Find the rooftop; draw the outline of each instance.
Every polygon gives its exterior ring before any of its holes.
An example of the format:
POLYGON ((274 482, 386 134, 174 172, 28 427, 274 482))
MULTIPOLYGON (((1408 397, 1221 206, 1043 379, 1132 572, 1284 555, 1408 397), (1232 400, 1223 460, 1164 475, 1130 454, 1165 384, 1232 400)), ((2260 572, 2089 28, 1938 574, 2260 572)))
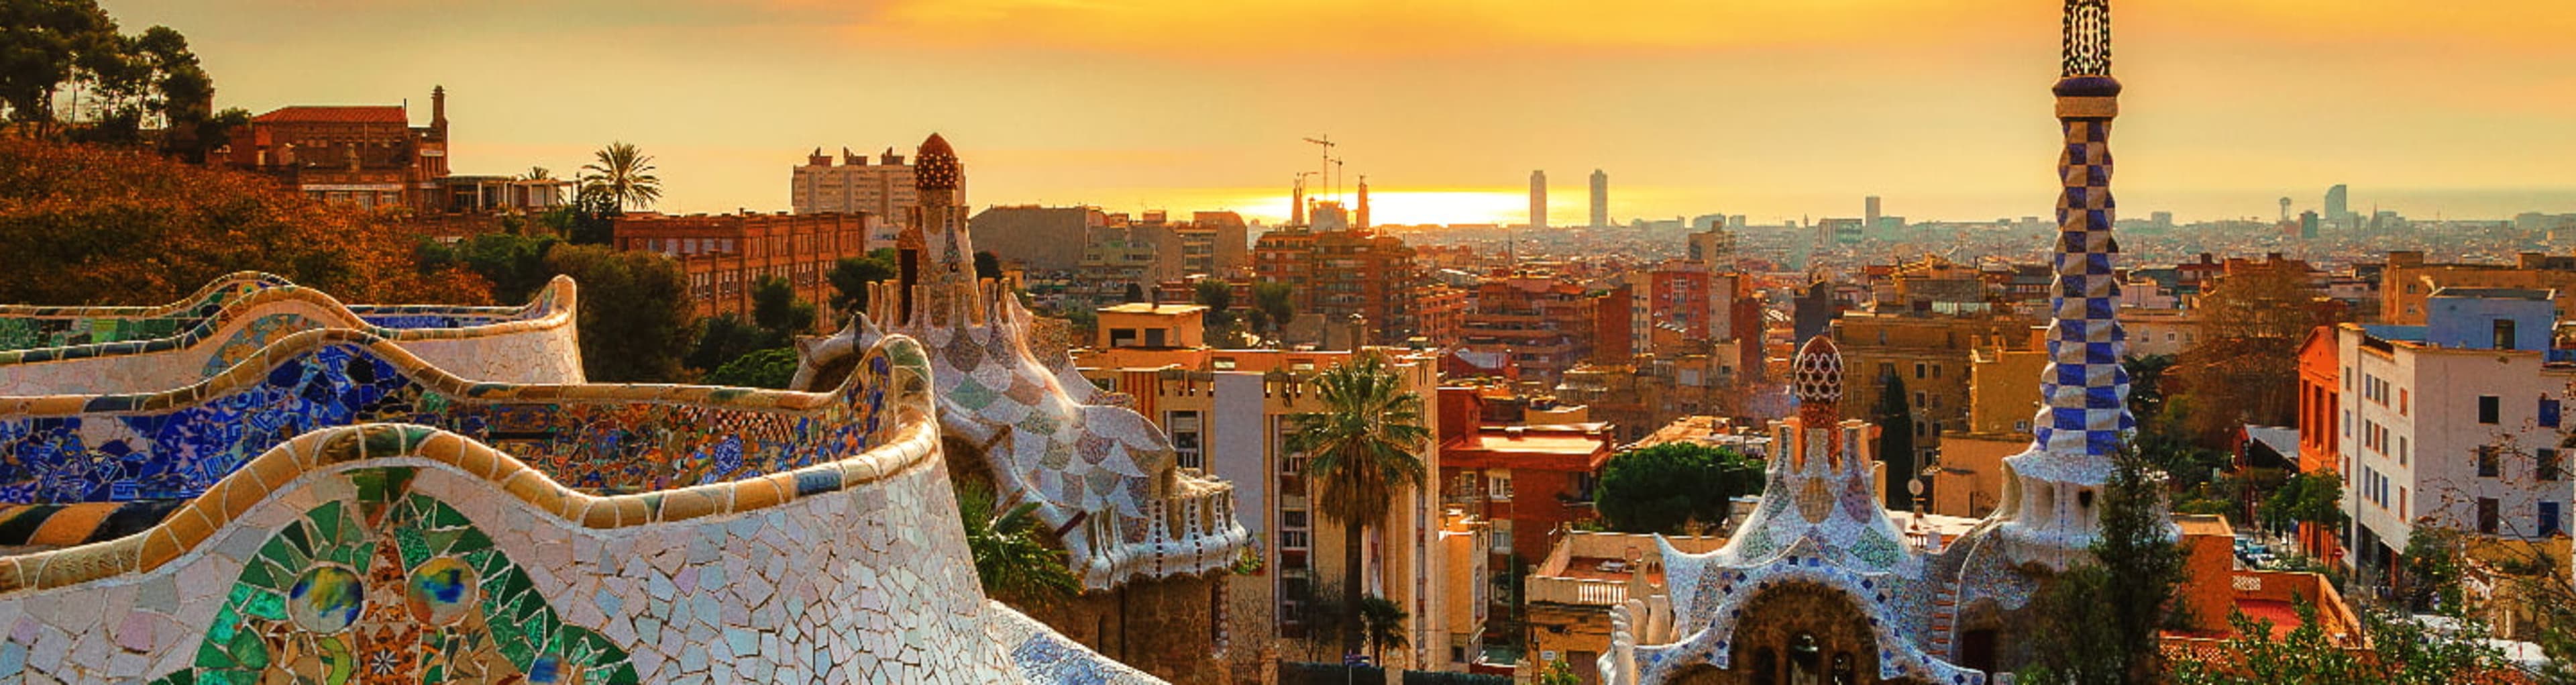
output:
POLYGON ((2515 299, 2544 301, 2553 299, 2553 291, 2539 289, 2488 287, 2442 287, 2433 291, 2429 296, 2435 298, 2515 299))
POLYGON ((1190 304, 1160 304, 1140 303, 1128 303, 1099 308, 1099 313, 1177 315, 1204 311, 1208 308, 1204 305, 1190 304))
POLYGON ((403 107, 398 105, 356 105, 352 106, 291 106, 278 109, 258 116, 252 120, 258 123, 384 123, 409 125, 408 117, 403 107))

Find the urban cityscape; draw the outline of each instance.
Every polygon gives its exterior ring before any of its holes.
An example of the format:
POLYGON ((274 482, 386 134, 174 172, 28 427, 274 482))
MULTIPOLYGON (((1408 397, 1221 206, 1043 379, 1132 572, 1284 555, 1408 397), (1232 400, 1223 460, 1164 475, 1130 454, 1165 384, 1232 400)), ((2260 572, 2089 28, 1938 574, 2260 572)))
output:
POLYGON ((1066 3, 1045 1, 370 3, 0 0, 0 462, 0 680, 36 683, 1053 683, 1577 685, 2576 683, 2576 422, 2576 195, 2573 6, 2530 0, 2448 7, 2390 1, 1835 3, 1066 3))

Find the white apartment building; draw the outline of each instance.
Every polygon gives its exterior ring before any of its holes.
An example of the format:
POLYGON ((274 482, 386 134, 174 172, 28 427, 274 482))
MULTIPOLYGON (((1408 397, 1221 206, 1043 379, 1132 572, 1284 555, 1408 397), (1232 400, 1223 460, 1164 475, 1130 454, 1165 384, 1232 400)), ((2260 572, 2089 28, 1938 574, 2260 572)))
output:
POLYGON ((791 184, 791 206, 794 213, 865 213, 886 218, 886 224, 894 226, 909 225, 912 211, 919 205, 915 189, 913 166, 889 148, 873 165, 867 156, 854 154, 843 148, 839 165, 818 147, 803 165, 793 168, 791 184))
MULTIPOLYGON (((1236 635, 1276 634, 1281 657, 1307 661, 1288 641, 1309 635, 1300 619, 1309 601, 1339 602, 1338 595, 1326 595, 1342 580, 1342 525, 1315 512, 1312 488, 1304 476, 1305 456, 1286 449, 1294 414, 1324 409, 1307 380, 1320 371, 1347 361, 1352 353, 1192 348, 1134 349, 1114 348, 1077 351, 1079 373, 1106 390, 1124 394, 1137 410, 1171 434, 1182 468, 1201 470, 1236 484, 1236 516, 1256 540, 1260 571, 1229 578, 1227 622, 1236 635)), ((1481 551, 1491 546, 1488 522, 1446 509, 1432 487, 1416 487, 1399 494, 1389 520, 1370 529, 1363 543, 1364 593, 1396 601, 1408 612, 1407 649, 1388 651, 1385 664, 1413 670, 1462 671, 1479 655, 1489 568, 1481 551)), ((1408 392, 1423 397, 1426 425, 1436 433, 1419 454, 1427 470, 1424 486, 1436 486, 1440 466, 1436 420, 1432 421, 1439 380, 1435 356, 1401 350, 1382 350, 1408 392)))
POLYGON ((2436 293, 2428 301, 2427 326, 2340 325, 2336 331, 2341 420, 2337 459, 2345 485, 2344 507, 2356 525, 2345 563, 2384 570, 2398 561, 2416 528, 2432 525, 2509 539, 2536 539, 2567 532, 2570 503, 2576 496, 2569 474, 2565 404, 2576 375, 2576 356, 2550 349, 2554 319, 2549 291, 2451 288, 2436 293))

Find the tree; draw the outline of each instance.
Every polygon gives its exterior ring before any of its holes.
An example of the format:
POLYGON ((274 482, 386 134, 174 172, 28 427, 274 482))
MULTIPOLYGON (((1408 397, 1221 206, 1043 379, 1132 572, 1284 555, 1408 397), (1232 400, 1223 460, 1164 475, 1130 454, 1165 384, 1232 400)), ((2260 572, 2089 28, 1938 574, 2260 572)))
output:
POLYGON ((1220 330, 1231 326, 1233 320, 1232 307, 1232 289, 1230 284, 1219 280, 1210 279, 1201 281, 1193 287, 1193 302, 1208 307, 1205 324, 1210 331, 1220 330))
POLYGON ((576 191, 567 203, 549 209, 538 217, 539 223, 546 226, 573 244, 592 245, 606 245, 613 241, 614 220, 620 214, 616 203, 606 190, 595 187, 585 187, 576 191))
POLYGON ((1886 467, 1885 507, 1895 510, 1911 510, 1913 506, 1911 490, 1904 485, 1918 477, 1915 468, 1915 424, 1909 400, 1910 396, 1901 374, 1890 373, 1884 377, 1875 417, 1880 427, 1877 455, 1886 467))
POLYGON ((1398 604, 1381 596, 1371 595, 1361 600, 1358 613, 1370 654, 1375 662, 1382 665, 1386 663, 1383 655, 1386 648, 1403 649, 1409 645, 1403 626, 1409 614, 1398 604))
POLYGON ((587 378, 594 383, 642 383, 675 382, 681 378, 681 358, 688 352, 695 326, 684 273, 677 261, 663 255, 644 251, 621 252, 598 246, 562 245, 548 251, 544 259, 550 271, 572 276, 582 287, 577 322, 587 378))
POLYGON ((2229 617, 2234 636, 2226 640, 2224 653, 2232 658, 2213 660, 2184 659, 2176 664, 2174 681, 2186 685, 2239 685, 2373 683, 2428 685, 2473 682, 2509 682, 2513 679, 2481 677, 2504 670, 2498 653, 2483 643, 2487 629, 2477 621, 2458 621, 2452 629, 2436 629, 2399 612, 2366 607, 2356 612, 2363 634, 2371 638, 2372 649, 2365 651, 2342 644, 2321 624, 2316 606, 2301 600, 2292 605, 2301 623, 2275 640, 2273 624, 2235 612, 2229 617))
POLYGON ((752 352, 735 358, 703 376, 699 382, 709 385, 785 389, 790 384, 797 369, 799 358, 794 348, 772 348, 752 352))
POLYGON ((112 19, 91 0, 0 0, 0 26, 10 27, 0 33, 0 106, 6 106, 9 120, 20 122, 53 122, 53 104, 58 87, 74 79, 85 55, 114 49, 116 27, 112 19))
POLYGON ((979 280, 986 279, 998 280, 1004 276, 998 257, 992 252, 979 250, 973 254, 973 263, 976 275, 979 280))
POLYGON ((763 347, 784 347, 798 334, 810 332, 817 318, 816 309, 812 304, 798 299, 793 286, 783 277, 771 276, 762 278, 754 285, 752 322, 768 334, 772 343, 763 347))
POLYGON ((1595 505, 1614 530, 1632 533, 1682 533, 1686 521, 1721 525, 1727 521, 1734 497, 1761 493, 1764 482, 1763 464, 1734 450, 1684 442, 1671 442, 1617 454, 1604 466, 1595 505))
POLYGON ((760 350, 786 346, 758 327, 745 321, 737 314, 728 313, 705 318, 700 321, 693 346, 684 359, 684 364, 689 368, 705 371, 713 371, 736 359, 760 350))
POLYGON ((662 195, 658 177, 654 173, 653 156, 643 154, 634 144, 617 141, 595 152, 595 162, 582 167, 584 188, 614 202, 615 210, 621 212, 628 208, 649 208, 662 195))
POLYGON ((2315 327, 2335 323, 2336 317, 2302 267, 2287 265, 2231 272, 2200 298, 2201 341, 2183 352, 2169 373, 2176 375, 2196 404, 2186 427, 2195 440, 2206 445, 2223 444, 2228 434, 2241 424, 2288 425, 2296 418, 2297 347, 2315 327))
POLYGON ((889 248, 882 248, 864 256, 840 258, 826 275, 836 294, 829 300, 833 310, 843 315, 868 311, 867 292, 868 284, 894 279, 898 276, 895 252, 889 248))
POLYGON ((458 265, 475 272, 491 283, 493 297, 501 302, 514 303, 526 301, 547 284, 555 274, 545 263, 545 254, 562 242, 551 235, 527 236, 496 232, 475 236, 450 245, 424 239, 419 249, 421 266, 427 271, 436 272, 449 265, 458 265))
POLYGON ((1124 298, 1123 302, 1136 303, 1148 302, 1147 293, 1140 284, 1131 282, 1126 285, 1124 298))
MULTIPOLYGON (((1420 394, 1404 390, 1401 377, 1376 356, 1364 354, 1316 375, 1311 381, 1324 410, 1290 415, 1291 431, 1286 445, 1290 452, 1308 455, 1304 474, 1319 487, 1316 512, 1343 525, 1344 607, 1359 607, 1364 583, 1359 576, 1362 565, 1361 545, 1365 529, 1387 518, 1399 493, 1424 481, 1425 464, 1415 451, 1425 448, 1431 432, 1424 424, 1424 402, 1420 394)), ((1357 652, 1364 637, 1357 621, 1350 621, 1344 645, 1347 652, 1357 652)))
POLYGON ((2435 611, 2458 612, 2463 608, 2462 582, 2467 561, 2463 532, 2451 528, 2427 525, 2414 527, 2403 554, 2405 581, 2410 608, 2419 611, 2435 611))
POLYGON ((454 262, 423 270, 417 259, 418 243, 386 214, 329 205, 279 186, 272 179, 182 163, 155 154, 0 135, 0 260, 10 271, 0 282, 0 301, 60 304, 160 304, 184 296, 216 278, 240 270, 267 270, 346 301, 479 304, 491 302, 490 286, 480 277, 454 262))
POLYGON ((1544 672, 1536 680, 1537 685, 1582 685, 1581 677, 1568 662, 1562 659, 1558 659, 1547 662, 1544 672))
POLYGON ((1296 315, 1293 303, 1293 291, 1288 284, 1277 282, 1257 282, 1252 287, 1253 310, 1259 317, 1264 331, 1275 337, 1277 332, 1283 330, 1291 324, 1296 315))
POLYGON ((1078 594, 1080 588, 1060 550, 1054 549, 1037 537, 1036 502, 1024 502, 1001 510, 995 490, 986 482, 971 480, 957 484, 957 503, 968 546, 985 595, 1022 607, 1050 605, 1078 594))
POLYGON ((544 166, 532 166, 529 171, 524 174, 522 178, 525 180, 552 180, 552 172, 544 166))
POLYGON ((2161 505, 2165 479, 2149 458, 2126 446, 2113 457, 2113 470, 2100 495, 2100 531, 2089 558, 2055 577, 2037 599, 2036 624, 2031 630, 2035 660, 2021 682, 2074 685, 2140 685, 2161 682, 2164 666, 2157 650, 2158 629, 2168 618, 2168 604, 2183 577, 2184 551, 2173 537, 2172 525, 2161 505))
POLYGON ((2258 513, 2265 525, 2277 533, 2305 523, 2327 530, 2340 530, 2349 522, 2349 516, 2341 506, 2341 483, 2339 474, 2330 469, 2316 472, 2292 475, 2264 501, 2258 513))

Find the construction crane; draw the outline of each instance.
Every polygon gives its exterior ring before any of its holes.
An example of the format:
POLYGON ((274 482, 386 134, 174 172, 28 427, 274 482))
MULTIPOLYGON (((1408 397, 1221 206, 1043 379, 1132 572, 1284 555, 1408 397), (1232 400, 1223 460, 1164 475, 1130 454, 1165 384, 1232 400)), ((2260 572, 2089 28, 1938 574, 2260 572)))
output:
POLYGON ((1321 157, 1322 161, 1319 165, 1319 173, 1323 174, 1328 185, 1331 181, 1330 171, 1334 161, 1331 155, 1332 148, 1337 144, 1329 140, 1329 134, 1316 138, 1304 138, 1305 142, 1319 145, 1322 149, 1321 157))

